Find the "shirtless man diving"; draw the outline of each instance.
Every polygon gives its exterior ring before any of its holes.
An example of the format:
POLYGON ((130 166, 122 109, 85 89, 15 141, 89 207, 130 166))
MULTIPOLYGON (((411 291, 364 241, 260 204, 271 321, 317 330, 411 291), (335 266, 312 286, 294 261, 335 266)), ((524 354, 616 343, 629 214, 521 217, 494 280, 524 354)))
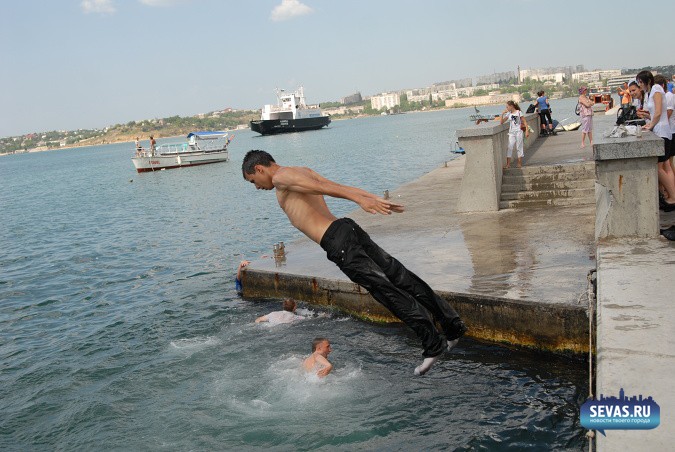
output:
POLYGON ((323 177, 308 167, 286 167, 278 165, 269 153, 259 150, 251 150, 244 157, 242 168, 244 179, 254 184, 257 189, 270 190, 275 189, 278 203, 290 220, 291 224, 321 246, 326 251, 328 259, 335 263, 351 280, 368 290, 373 297, 413 330, 422 341, 424 362, 413 371, 417 375, 425 375, 443 352, 452 350, 467 329, 454 309, 434 292, 426 283, 383 250, 350 218, 337 219, 327 207, 324 196, 346 199, 354 202, 368 213, 388 215, 405 211, 403 206, 384 199, 358 188, 339 184, 323 177), (440 324, 444 335, 437 331, 434 320, 440 324))

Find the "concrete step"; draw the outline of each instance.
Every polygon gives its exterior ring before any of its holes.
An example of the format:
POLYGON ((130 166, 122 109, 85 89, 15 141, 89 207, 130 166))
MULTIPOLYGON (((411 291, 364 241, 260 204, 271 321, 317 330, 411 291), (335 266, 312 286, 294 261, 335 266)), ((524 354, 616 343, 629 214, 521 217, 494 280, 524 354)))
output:
POLYGON ((504 209, 544 207, 560 207, 582 205, 591 204, 595 204, 595 199, 594 196, 592 200, 585 198, 559 198, 551 199, 529 200, 518 200, 500 201, 499 206, 500 209, 504 209))
POLYGON ((531 190, 506 193, 502 192, 500 201, 521 200, 546 200, 566 198, 575 198, 591 200, 595 203, 595 188, 571 189, 547 190, 531 190))
POLYGON ((509 184, 504 183, 502 186, 502 194, 507 193, 512 193, 522 191, 547 190, 576 189, 594 189, 595 185, 595 179, 582 179, 578 180, 570 179, 560 179, 552 181, 542 181, 538 180, 530 181, 519 179, 509 184))
POLYGON ((584 180, 595 180, 595 175, 587 172, 579 172, 575 173, 545 174, 522 176, 504 176, 502 179, 502 186, 507 185, 540 184, 563 182, 568 182, 584 180))
POLYGON ((521 168, 511 168, 504 170, 502 181, 502 190, 500 200, 500 209, 513 208, 578 205, 595 203, 595 165, 593 161, 575 163, 540 166, 533 166, 521 168))
POLYGON ((527 173, 525 174, 514 172, 505 171, 502 177, 502 183, 511 183, 520 180, 541 180, 543 181, 583 179, 595 179, 595 170, 585 168, 572 171, 549 172, 533 173, 527 173))
POLYGON ((585 171, 591 171, 594 175, 595 167, 595 161, 586 161, 584 162, 579 162, 566 164, 527 166, 520 168, 513 168, 513 167, 503 170, 503 175, 519 175, 542 174, 585 171))
POLYGON ((528 182, 551 182, 569 180, 595 179, 595 173, 594 168, 586 167, 581 168, 571 169, 567 171, 543 171, 539 172, 535 171, 527 172, 523 172, 511 169, 506 170, 502 177, 502 184, 515 184, 523 181, 528 182))

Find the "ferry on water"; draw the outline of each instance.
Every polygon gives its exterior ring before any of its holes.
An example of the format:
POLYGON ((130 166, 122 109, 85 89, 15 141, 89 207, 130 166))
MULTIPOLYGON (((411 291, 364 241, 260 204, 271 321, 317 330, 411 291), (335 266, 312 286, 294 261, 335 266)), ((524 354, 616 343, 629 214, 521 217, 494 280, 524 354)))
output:
POLYGON ((277 105, 266 104, 262 110, 261 119, 250 122, 250 128, 255 132, 266 135, 319 129, 330 124, 331 120, 329 116, 322 115, 321 109, 317 106, 308 106, 305 101, 303 86, 295 92, 290 94, 285 94, 283 90, 276 90, 276 94, 278 99, 277 105))
POLYGON ((228 146, 234 136, 230 136, 227 132, 205 131, 189 133, 187 137, 187 143, 163 144, 155 148, 146 149, 138 146, 132 161, 138 173, 152 171, 222 162, 229 160, 228 146))

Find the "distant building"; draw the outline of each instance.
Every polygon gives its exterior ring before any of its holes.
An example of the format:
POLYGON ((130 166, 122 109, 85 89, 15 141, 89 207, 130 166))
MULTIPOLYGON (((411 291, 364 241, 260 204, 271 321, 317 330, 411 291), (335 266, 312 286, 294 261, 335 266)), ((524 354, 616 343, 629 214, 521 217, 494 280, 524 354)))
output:
POLYGON ((453 99, 444 101, 447 107, 452 107, 458 104, 469 106, 504 104, 508 101, 512 100, 516 102, 521 102, 521 95, 518 93, 509 93, 507 94, 498 94, 482 96, 476 96, 453 99))
POLYGON ((378 110, 385 108, 389 109, 395 106, 400 105, 400 95, 396 91, 391 93, 384 93, 377 95, 371 96, 371 105, 373 109, 378 110))
POLYGON ((621 70, 617 69, 613 69, 611 70, 602 70, 594 71, 580 72, 572 74, 572 80, 577 82, 584 83, 596 82, 601 80, 608 79, 614 77, 621 76, 621 70))
POLYGON ((441 84, 447 84, 454 83, 457 89, 458 88, 470 87, 473 86, 473 82, 472 78, 465 78, 463 79, 453 80, 449 82, 438 83, 441 84))
POLYGON ((633 79, 634 81, 637 74, 621 74, 623 75, 610 77, 607 80, 607 86, 610 88, 614 88, 623 86, 623 82, 630 83, 633 79))
POLYGON ((512 71, 505 72, 501 72, 487 75, 478 76, 476 80, 476 85, 483 85, 507 82, 512 79, 516 78, 516 73, 512 71))
POLYGON ((345 105, 346 106, 342 106, 333 108, 323 108, 322 110, 324 114, 331 115, 359 114, 363 112, 365 106, 361 105, 353 105, 349 106, 345 105))
POLYGON ((432 90, 428 88, 421 88, 417 89, 406 90, 405 92, 408 102, 419 102, 428 101, 431 94, 433 99, 432 90))
POLYGON ((499 84, 494 83, 492 84, 484 85, 473 87, 472 86, 463 88, 457 89, 453 98, 456 98, 466 96, 473 96, 477 90, 487 90, 487 91, 499 89, 499 84))
POLYGON ((579 68, 583 69, 582 65, 575 66, 577 67, 568 66, 527 69, 522 69, 518 66, 518 80, 520 84, 526 79, 538 80, 542 81, 551 80, 551 78, 544 78, 542 77, 560 73, 562 73, 564 78, 570 78, 574 72, 578 72, 579 68))
POLYGON ((360 92, 359 92, 343 97, 340 102, 344 105, 351 104, 360 103, 364 100, 363 99, 360 92))

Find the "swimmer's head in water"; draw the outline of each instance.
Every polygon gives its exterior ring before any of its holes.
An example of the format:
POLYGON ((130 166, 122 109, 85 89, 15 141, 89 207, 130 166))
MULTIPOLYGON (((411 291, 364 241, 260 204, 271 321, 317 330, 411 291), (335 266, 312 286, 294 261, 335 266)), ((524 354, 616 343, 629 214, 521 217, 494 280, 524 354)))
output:
POLYGON ((322 337, 318 337, 313 340, 312 345, 312 352, 314 352, 324 347, 324 343, 329 349, 330 347, 330 343, 328 339, 322 337))
POLYGON ((283 301, 283 310, 286 311, 291 312, 295 312, 297 305, 294 299, 290 298, 287 299, 283 301))

